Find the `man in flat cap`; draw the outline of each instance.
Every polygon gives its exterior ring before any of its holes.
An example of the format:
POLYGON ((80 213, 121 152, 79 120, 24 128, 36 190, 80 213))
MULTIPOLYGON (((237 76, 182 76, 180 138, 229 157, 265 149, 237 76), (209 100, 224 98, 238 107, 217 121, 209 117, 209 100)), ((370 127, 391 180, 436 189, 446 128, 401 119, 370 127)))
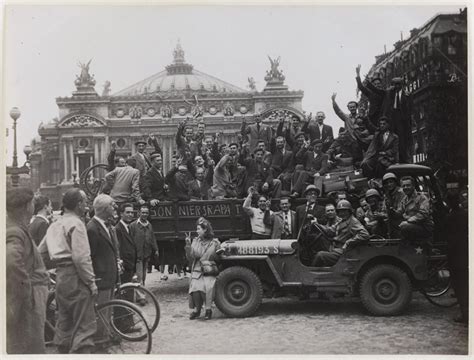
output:
MULTIPOLYGON (((145 140, 139 140, 134 143, 138 152, 130 157, 136 159, 136 167, 139 171, 140 175, 140 191, 143 191, 143 180, 146 173, 152 166, 149 156, 146 151, 147 143, 145 140)), ((155 136, 151 135, 149 138, 157 153, 162 153, 162 151, 155 136)))
POLYGON ((328 156, 322 151, 323 143, 321 140, 314 140, 310 146, 306 143, 298 152, 296 155, 296 159, 297 163, 302 164, 305 170, 296 170, 293 179, 293 190, 292 197, 299 197, 306 184, 307 181, 314 184, 318 189, 321 194, 322 191, 323 177, 328 171, 328 156))

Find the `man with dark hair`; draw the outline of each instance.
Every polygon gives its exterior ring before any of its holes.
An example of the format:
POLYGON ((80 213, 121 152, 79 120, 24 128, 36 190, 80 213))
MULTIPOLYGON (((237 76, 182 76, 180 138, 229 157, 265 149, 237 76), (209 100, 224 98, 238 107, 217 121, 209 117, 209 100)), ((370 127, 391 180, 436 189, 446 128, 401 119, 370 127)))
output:
POLYGON ((237 197, 236 186, 233 178, 229 168, 232 164, 231 158, 229 154, 227 149, 224 155, 217 164, 214 169, 213 180, 213 185, 210 193, 213 199, 233 198, 237 197))
POLYGON ((341 219, 337 214, 335 205, 331 203, 330 203, 325 206, 325 224, 323 225, 330 226, 334 226, 338 224, 341 220, 341 219))
POLYGON ((187 119, 178 125, 178 130, 176 136, 176 143, 178 152, 183 159, 184 164, 189 160, 194 158, 198 153, 199 144, 193 140, 193 128, 187 124, 188 119, 187 119))
POLYGON ((83 190, 74 188, 67 191, 63 197, 63 204, 64 214, 49 227, 45 237, 39 247, 42 254, 48 254, 50 259, 56 264, 56 301, 58 308, 58 316, 56 324, 56 332, 54 341, 58 348, 58 353, 91 353, 94 347, 94 342, 93 338, 96 332, 96 327, 94 305, 94 299, 98 294, 92 262, 91 253, 86 227, 81 219, 84 215, 87 203, 87 197, 83 190))
POLYGON ((270 209, 270 202, 265 195, 258 195, 258 208, 252 207, 251 205, 253 196, 257 194, 256 190, 252 186, 248 190, 248 195, 243 204, 243 209, 246 214, 250 217, 250 221, 252 230, 252 239, 269 239, 272 231, 271 227, 264 222, 265 214, 268 213, 267 216, 272 216, 273 213, 270 209))
POLYGON ((264 213, 264 223, 269 226, 272 228, 271 236, 272 239, 293 239, 297 237, 296 216, 296 212, 290 209, 290 199, 287 197, 280 197, 280 211, 276 212, 271 215, 270 211, 264 213))
POLYGON ((123 272, 120 277, 122 283, 131 282, 135 273, 137 258, 137 251, 136 246, 130 234, 130 225, 133 220, 134 212, 133 204, 125 203, 120 206, 120 220, 115 226, 117 238, 119 246, 119 251, 120 257, 123 262, 123 272))
POLYGON ((23 187, 19 187, 6 190, 6 208, 7 212, 6 227, 6 288, 7 354, 38 354, 45 353, 44 333, 46 306, 49 278, 40 254, 28 231, 28 225, 34 211, 34 194, 30 189, 23 187))
POLYGON ((434 225, 432 217, 432 212, 429 198, 425 195, 416 191, 415 186, 415 180, 409 176, 405 176, 401 178, 401 187, 406 196, 402 199, 399 211, 403 219, 399 226, 401 232, 402 238, 412 241, 416 241, 422 239, 427 241, 432 236, 434 225))
MULTIPOLYGON (((145 285, 148 263, 153 255, 158 259, 158 249, 152 226, 148 219, 150 211, 146 205, 140 206, 139 218, 130 224, 130 234, 136 247, 137 251, 136 273, 141 284, 145 285)), ((142 302, 146 300, 143 298, 142 302)))
MULTIPOLYGON (((191 180, 188 184, 188 194, 191 200, 208 200, 208 194, 210 187, 210 180, 205 178, 205 169, 202 167, 197 167, 195 174, 195 179, 191 180)), ((213 174, 210 171, 209 174, 213 174)))
POLYGON ((387 168, 393 164, 398 163, 399 159, 399 137, 390 130, 388 120, 385 116, 379 119, 379 131, 375 133, 375 135, 366 153, 361 165, 364 175, 369 178, 382 178, 387 168))
POLYGON ((293 175, 294 167, 294 157, 292 151, 286 150, 285 140, 282 136, 278 136, 275 140, 275 147, 273 150, 272 155, 271 166, 272 176, 280 180, 282 184, 282 188, 287 191, 290 191, 291 185, 291 179, 293 175))
POLYGON ((320 193, 322 192, 323 178, 322 178, 328 171, 328 156, 322 151, 323 145, 322 140, 314 140, 311 144, 311 149, 307 144, 300 149, 296 156, 296 160, 304 166, 304 170, 295 171, 293 179, 293 192, 292 197, 299 197, 307 181, 311 182, 318 188, 320 193))
POLYGON ((151 206, 156 206, 158 202, 166 199, 166 190, 168 186, 166 185, 162 167, 163 162, 161 153, 154 152, 150 155, 150 159, 152 166, 147 172, 144 179, 143 184, 143 196, 145 200, 149 201, 151 206))
POLYGON ((193 177, 189 170, 187 165, 182 162, 183 158, 179 158, 176 162, 175 167, 169 170, 169 171, 166 175, 165 180, 169 187, 169 198, 174 201, 189 201, 188 188, 188 184, 193 178, 193 177))
POLYGON ((45 234, 50 224, 48 218, 52 213, 52 207, 51 202, 49 198, 43 195, 35 196, 35 209, 34 211, 35 217, 29 225, 29 230, 30 234, 34 241, 36 245, 39 245, 45 234))

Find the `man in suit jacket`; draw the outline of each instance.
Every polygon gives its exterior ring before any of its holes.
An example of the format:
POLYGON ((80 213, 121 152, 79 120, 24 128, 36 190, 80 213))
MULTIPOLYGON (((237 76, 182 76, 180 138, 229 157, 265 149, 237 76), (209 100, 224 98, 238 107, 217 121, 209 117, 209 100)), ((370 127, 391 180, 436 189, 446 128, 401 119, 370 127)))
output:
POLYGON ((141 204, 145 202, 141 197, 139 184, 140 180, 140 171, 131 166, 137 161, 133 158, 129 158, 127 161, 127 166, 123 167, 117 167, 113 170, 105 175, 107 181, 113 184, 110 196, 118 203, 133 201, 141 204))
POLYGON ((119 246, 119 252, 123 267, 123 272, 120 276, 122 283, 131 282, 136 269, 137 255, 137 251, 136 246, 130 234, 130 224, 133 219, 133 205, 129 203, 121 204, 121 220, 115 225, 115 229, 119 246))
POLYGON ((296 211, 290 210, 290 202, 288 197, 280 197, 280 211, 274 213, 266 212, 264 216, 264 223, 271 227, 272 231, 271 236, 272 239, 295 239, 297 236, 296 211))
MULTIPOLYGON (((210 187, 209 179, 205 180, 205 171, 204 167, 197 167, 195 173, 195 179, 191 180, 188 184, 188 194, 191 200, 207 200, 210 187)), ((208 176, 213 174, 213 172, 209 170, 208 176)))
POLYGON ((282 183, 282 189, 290 192, 291 183, 291 179, 293 175, 294 167, 294 159, 293 152, 286 149, 285 139, 281 136, 278 136, 275 141, 275 147, 272 152, 272 158, 271 165, 272 177, 279 179, 282 183))
POLYGON ((247 126, 245 118, 242 123, 241 132, 244 137, 248 136, 248 141, 250 145, 250 151, 253 152, 257 146, 257 142, 260 140, 263 140, 267 149, 270 148, 271 141, 273 136, 273 132, 271 127, 262 123, 262 119, 260 115, 255 115, 255 124, 247 126))
POLYGON ((388 120, 386 117, 381 117, 379 121, 379 127, 380 131, 376 133, 366 153, 361 165, 364 175, 369 178, 382 178, 389 166, 399 161, 399 137, 390 130, 388 120))
MULTIPOLYGON (((138 169, 140 174, 140 189, 142 192, 143 184, 143 180, 146 173, 152 166, 149 156, 145 151, 147 144, 147 142, 143 140, 138 140, 140 141, 135 142, 135 147, 136 145, 137 152, 130 157, 136 160, 136 169, 138 169)), ((162 154, 162 151, 159 145, 157 140, 154 135, 151 135, 149 140, 151 140, 153 147, 154 145, 155 152, 162 154)))
POLYGON ((328 171, 328 157, 322 150, 323 144, 321 140, 314 140, 311 145, 313 150, 309 151, 309 147, 305 146, 300 149, 296 156, 296 160, 304 166, 304 170, 299 170, 295 171, 293 179, 293 192, 292 197, 298 197, 306 185, 307 180, 308 181, 312 182, 318 189, 321 194, 322 191, 323 177, 328 171))
POLYGON ((28 229, 32 238, 37 246, 39 245, 45 234, 50 224, 48 217, 52 214, 52 207, 51 202, 49 198, 43 195, 35 196, 35 208, 34 212, 36 216, 30 224, 29 223, 28 229))
POLYGON ((378 121, 381 115, 384 96, 381 79, 379 78, 372 78, 369 82, 369 80, 362 82, 360 76, 360 71, 361 65, 356 66, 356 81, 359 89, 363 95, 365 95, 369 102, 368 119, 370 123, 369 129, 373 134, 372 128, 377 127, 378 121))
POLYGON ((165 177, 163 173, 162 166, 162 157, 161 153, 154 152, 150 156, 152 166, 147 172, 144 179, 143 184, 143 196, 145 200, 149 201, 151 206, 156 206, 158 202, 166 199, 166 192, 167 186, 165 182, 165 177))
MULTIPOLYGON (((118 281, 119 251, 117 247, 117 240, 115 237, 115 233, 108 224, 108 220, 114 215, 116 206, 113 198, 105 194, 100 194, 94 199, 93 206, 95 214, 87 225, 87 235, 89 240, 92 263, 96 278, 96 282, 98 290, 97 303, 100 304, 112 300, 114 288, 118 281)), ((102 340, 109 340, 103 338, 108 334, 99 321, 98 324, 96 338, 102 340)))
POLYGON ((323 144, 323 152, 327 151, 331 144, 334 139, 332 127, 328 125, 324 124, 325 113, 321 111, 316 113, 316 123, 311 123, 308 121, 303 125, 302 132, 309 134, 310 139, 311 141, 318 140, 322 140, 323 144))
POLYGON ((315 238, 316 233, 311 228, 312 223, 317 222, 322 219, 325 213, 325 208, 322 206, 317 204, 317 199, 321 191, 314 185, 308 185, 305 190, 304 195, 307 200, 306 204, 301 205, 296 208, 296 220, 297 238, 301 246, 301 253, 300 258, 303 263, 309 266, 314 255, 312 243, 315 238))

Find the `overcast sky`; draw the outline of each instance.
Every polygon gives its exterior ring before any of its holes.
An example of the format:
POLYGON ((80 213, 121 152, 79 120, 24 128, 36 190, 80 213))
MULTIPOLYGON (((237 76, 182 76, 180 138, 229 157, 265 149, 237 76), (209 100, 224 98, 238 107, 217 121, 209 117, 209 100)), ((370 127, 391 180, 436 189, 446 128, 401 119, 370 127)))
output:
MULTIPOLYGON (((4 103, 6 126, 12 128, 8 113, 11 107, 18 106, 22 113, 18 123, 18 148, 23 162, 23 146, 36 136, 39 124, 59 115, 55 97, 68 96, 75 90, 74 81, 80 70, 77 65, 78 61, 85 62, 93 58, 90 68, 97 82, 96 91, 100 94, 105 80, 111 81, 112 93, 163 70, 172 60, 172 52, 179 38, 185 53, 186 61, 199 70, 243 88, 247 87, 247 77, 255 77, 258 90, 263 90, 265 71, 270 68, 267 54, 273 57, 281 56, 280 67, 286 75, 286 83, 292 90, 304 90, 303 108, 308 112, 326 111, 326 122, 334 127, 335 133, 341 124, 333 112, 330 97, 333 92, 338 92, 337 102, 344 107, 348 100, 356 99, 355 66, 360 63, 364 75, 374 62, 374 56, 382 53, 385 44, 389 52, 402 35, 407 38, 410 29, 421 26, 438 13, 457 13, 460 6, 294 6, 290 7, 186 6, 22 6, 14 5, 6 8, 4 103)), ((12 130, 9 131, 7 163, 11 163, 12 130)))

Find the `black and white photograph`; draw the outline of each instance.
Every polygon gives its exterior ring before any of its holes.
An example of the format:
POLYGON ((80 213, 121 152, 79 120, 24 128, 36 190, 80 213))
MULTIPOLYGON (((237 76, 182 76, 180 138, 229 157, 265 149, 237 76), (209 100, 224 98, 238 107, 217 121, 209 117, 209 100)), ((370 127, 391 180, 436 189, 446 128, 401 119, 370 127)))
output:
POLYGON ((37 354, 214 355, 381 355, 469 355, 468 136, 469 80, 470 2, 449 2, 241 3, 206 4, 145 2, 61 3, 8 2, 3 6, 2 89, 2 172, 2 195, 5 199, 3 263, 2 310, 2 355, 37 354))

